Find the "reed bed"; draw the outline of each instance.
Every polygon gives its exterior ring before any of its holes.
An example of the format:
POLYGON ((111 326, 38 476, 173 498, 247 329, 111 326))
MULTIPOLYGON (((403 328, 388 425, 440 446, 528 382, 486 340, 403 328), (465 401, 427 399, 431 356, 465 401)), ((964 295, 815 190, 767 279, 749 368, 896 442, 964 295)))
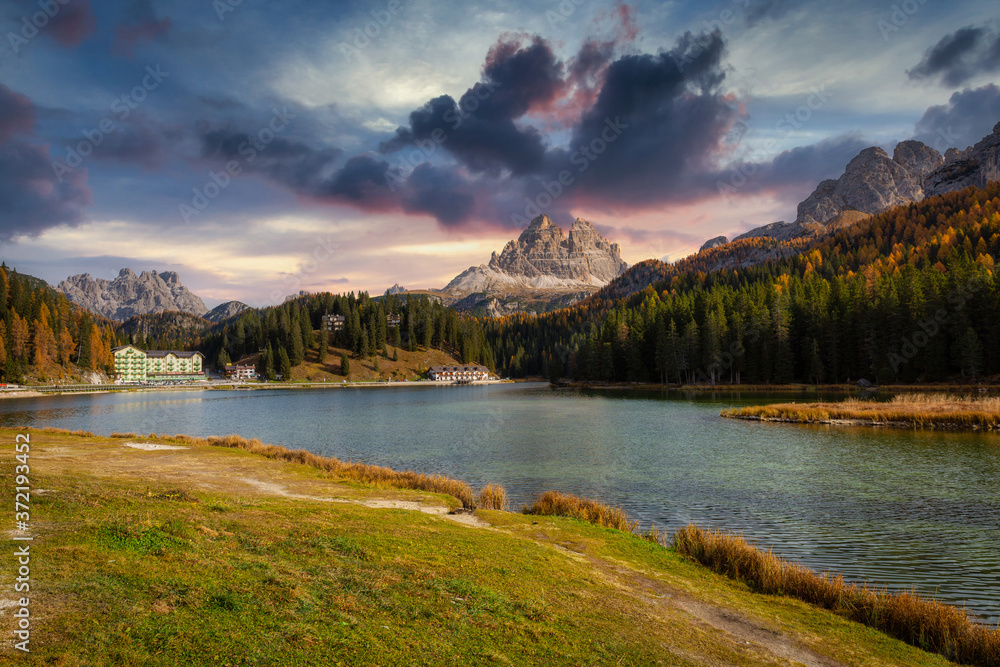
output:
POLYGON ((636 532, 639 524, 630 520, 624 510, 601 503, 554 491, 547 491, 538 497, 532 505, 523 508, 522 513, 532 515, 550 515, 572 517, 604 527, 616 529, 628 532, 636 532))
POLYGON ((941 393, 919 394, 899 394, 890 401, 880 402, 850 398, 838 403, 812 403, 806 404, 792 403, 742 407, 724 410, 721 416, 735 418, 790 421, 795 422, 827 422, 831 420, 851 420, 870 423, 903 424, 919 427, 941 427, 983 429, 1000 429, 1000 397, 990 396, 953 396, 941 393))
POLYGON ((921 596, 914 592, 891 593, 884 589, 845 583, 842 576, 819 575, 802 565, 787 561, 747 543, 742 537, 719 531, 704 530, 694 525, 688 525, 674 533, 674 546, 677 551, 714 571, 745 583, 756 592, 793 597, 830 610, 842 616, 869 626, 924 650, 935 652, 959 663, 987 667, 1000 666, 1000 630, 976 624, 960 609, 921 596))
POLYGON ((482 509, 505 511, 508 505, 508 501, 505 488, 499 485, 489 484, 480 491, 478 497, 478 507, 482 509))

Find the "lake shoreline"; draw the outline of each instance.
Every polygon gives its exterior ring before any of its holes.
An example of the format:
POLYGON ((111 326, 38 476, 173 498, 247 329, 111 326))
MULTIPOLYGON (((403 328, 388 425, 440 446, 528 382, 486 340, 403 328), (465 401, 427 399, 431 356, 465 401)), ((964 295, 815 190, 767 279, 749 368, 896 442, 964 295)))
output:
POLYGON ((996 397, 981 396, 953 396, 949 394, 932 393, 928 394, 898 394, 890 401, 859 400, 850 398, 838 403, 823 402, 805 403, 783 403, 740 407, 722 410, 720 414, 723 418, 768 422, 846 426, 880 427, 958 431, 1000 431, 1000 402, 996 397))
POLYGON ((41 391, 29 389, 0 392, 0 399, 35 398, 46 396, 64 396, 121 393, 140 393, 172 391, 252 391, 272 389, 291 390, 373 388, 469 386, 478 386, 513 383, 508 380, 480 380, 464 383, 445 381, 420 380, 407 382, 343 382, 243 383, 221 382, 217 384, 205 385, 136 386, 109 385, 87 390, 41 391))
POLYGON ((41 660, 71 653, 98 667, 121 663, 107 657, 113 646, 134 661, 162 664, 164 644, 154 640, 184 628, 183 645, 171 639, 171 652, 210 645, 223 654, 240 655, 267 638, 275 662, 300 665, 318 656, 360 664, 400 664, 417 651, 459 663, 481 656, 483 646, 501 646, 512 664, 577 664, 588 656, 610 664, 626 650, 635 664, 655 664, 667 653, 685 655, 692 664, 856 664, 873 659, 884 665, 948 665, 948 661, 851 620, 844 610, 829 611, 793 598, 758 593, 744 583, 716 573, 649 536, 604 528, 571 518, 481 509, 472 514, 457 509, 466 502, 440 488, 396 488, 392 476, 409 484, 407 474, 371 466, 358 478, 352 465, 238 437, 95 435, 81 431, 3 428, 2 439, 12 442, 16 433, 30 434, 33 485, 38 487, 32 519, 45 555, 39 565, 32 610, 44 624, 46 642, 36 649, 41 660), (93 638, 80 618, 107 630, 93 638), (288 641, 289 628, 312 641, 288 641), (406 642, 395 641, 397 626, 405 629, 406 642), (442 624, 460 631, 442 634, 442 624))

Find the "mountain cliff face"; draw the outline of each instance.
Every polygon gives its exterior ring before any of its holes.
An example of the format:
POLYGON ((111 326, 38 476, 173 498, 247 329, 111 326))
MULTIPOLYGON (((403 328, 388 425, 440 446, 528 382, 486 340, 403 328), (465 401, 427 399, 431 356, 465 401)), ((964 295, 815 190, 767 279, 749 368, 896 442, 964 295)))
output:
POLYGON ((200 316, 208 312, 203 301, 180 283, 177 273, 169 272, 144 271, 138 275, 125 267, 114 280, 94 279, 88 274, 73 275, 57 285, 56 289, 66 295, 70 301, 111 319, 122 321, 136 315, 169 311, 181 311, 200 316))
POLYGON ((855 219, 880 212, 891 207, 920 201, 928 197, 974 186, 983 186, 989 181, 1000 179, 1000 122, 992 133, 974 146, 962 151, 950 148, 944 157, 936 150, 918 141, 903 141, 897 145, 891 158, 882 148, 872 147, 864 150, 849 163, 840 179, 822 181, 808 198, 798 205, 796 221, 772 223, 738 236, 733 240, 763 236, 788 241, 796 238, 820 236, 836 229, 846 219, 855 219))
POLYGON ((455 278, 443 290, 455 296, 481 292, 503 291, 517 288, 533 290, 580 290, 593 291, 605 285, 623 272, 629 266, 621 259, 619 246, 608 241, 587 221, 579 218, 573 223, 568 236, 544 214, 533 220, 516 241, 510 241, 499 255, 494 251, 488 264, 470 268, 455 278))
POLYGON ((250 308, 248 305, 239 301, 229 301, 217 306, 202 316, 213 323, 219 323, 227 320, 250 308))

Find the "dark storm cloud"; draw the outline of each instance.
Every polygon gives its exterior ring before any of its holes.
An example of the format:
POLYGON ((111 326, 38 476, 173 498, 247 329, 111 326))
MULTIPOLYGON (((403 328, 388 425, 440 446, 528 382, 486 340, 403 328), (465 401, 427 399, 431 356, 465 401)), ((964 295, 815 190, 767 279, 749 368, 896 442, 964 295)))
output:
POLYGON ((535 128, 517 126, 514 121, 524 116, 532 107, 549 104, 563 88, 563 65, 556 58, 550 46, 541 38, 535 37, 529 46, 522 46, 518 40, 499 41, 489 52, 484 69, 484 81, 467 90, 457 102, 449 95, 437 97, 411 113, 408 127, 399 128, 393 138, 383 143, 380 148, 386 154, 431 141, 439 144, 473 171, 499 176, 504 169, 517 176, 534 172, 543 167, 546 150, 544 139, 535 128))
POLYGON ((426 164, 422 164, 411 173, 406 182, 406 190, 403 207, 407 212, 430 214, 445 226, 454 226, 469 220, 475 212, 476 199, 473 185, 460 176, 453 168, 441 168, 426 164))
POLYGON ((726 47, 720 33, 696 36, 687 32, 671 52, 624 56, 608 66, 603 86, 593 107, 587 111, 573 132, 570 160, 572 170, 580 173, 577 184, 590 198, 599 197, 624 203, 642 203, 697 196, 706 183, 705 175, 712 172, 725 138, 737 116, 733 103, 719 93, 718 88, 725 76, 721 61, 726 47))
POLYGON ((96 28, 96 20, 90 0, 69 0, 53 17, 46 28, 44 28, 44 33, 50 36, 63 46, 76 46, 93 34, 96 28))
POLYGON ((953 147, 963 149, 976 143, 990 133, 1000 119, 1000 89, 994 83, 975 89, 967 89, 952 94, 947 104, 929 107, 916 124, 914 138, 925 143, 941 152, 953 147))
POLYGON ((839 177, 848 163, 871 144, 854 133, 821 141, 815 144, 797 147, 780 153, 771 162, 761 165, 759 175, 755 180, 764 188, 779 188, 802 186, 813 187, 822 180, 839 177))
POLYGON ((945 36, 936 44, 926 51, 921 62, 907 73, 911 79, 932 79, 939 78, 942 84, 951 87, 959 86, 980 74, 1000 71, 1000 36, 988 26, 967 26, 945 36))
POLYGON ((228 129, 213 129, 204 132, 201 137, 201 157, 221 163, 237 160, 243 171, 264 174, 273 180, 301 193, 315 192, 320 186, 323 178, 333 170, 335 162, 342 154, 341 150, 329 147, 315 148, 297 139, 276 137, 265 145, 253 133, 233 131, 228 129))
POLYGON ((54 174, 47 148, 27 141, 34 125, 35 109, 30 99, 0 84, 0 241, 8 241, 17 234, 37 235, 46 229, 63 223, 75 223, 82 220, 82 207, 90 202, 90 192, 86 185, 86 173, 71 174, 60 180, 54 174))
POLYGON ((160 18, 156 14, 150 0, 136 0, 129 8, 126 19, 115 27, 116 49, 129 57, 133 56, 136 45, 144 41, 154 40, 168 32, 172 25, 172 20, 169 16, 160 18))
POLYGON ((13 91, 0 82, 0 143, 5 142, 16 133, 29 133, 33 127, 35 118, 34 106, 29 98, 13 91))

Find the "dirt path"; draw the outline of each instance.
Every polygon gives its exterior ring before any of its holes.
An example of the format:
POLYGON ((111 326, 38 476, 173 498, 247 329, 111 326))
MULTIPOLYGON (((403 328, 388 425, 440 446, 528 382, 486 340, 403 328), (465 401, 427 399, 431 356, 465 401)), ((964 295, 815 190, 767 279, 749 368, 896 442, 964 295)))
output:
POLYGON ((481 520, 472 512, 460 510, 451 513, 447 507, 439 505, 428 505, 420 502, 383 498, 373 498, 362 500, 354 500, 336 497, 308 495, 293 493, 284 486, 245 476, 242 480, 259 491, 269 494, 294 499, 324 502, 349 503, 356 504, 375 509, 395 509, 415 511, 448 519, 465 525, 493 529, 491 525, 481 520))
POLYGON ((729 644, 758 657, 761 663, 805 665, 809 667, 847 667, 841 663, 819 654, 763 621, 695 598, 648 573, 560 544, 543 534, 525 535, 492 525, 468 511, 449 512, 449 508, 441 504, 411 500, 413 493, 405 492, 394 498, 392 490, 386 490, 384 497, 301 472, 287 464, 266 459, 227 455, 227 451, 201 447, 181 447, 114 441, 98 446, 46 446, 41 433, 32 449, 32 455, 45 460, 50 468, 77 471, 98 476, 127 476, 168 486, 195 487, 205 491, 230 494, 236 497, 269 496, 315 502, 355 504, 377 509, 416 511, 466 526, 503 532, 558 551, 566 557, 590 563, 595 575, 627 594, 637 609, 651 616, 682 614, 692 618, 691 622, 709 632, 723 633, 729 644))

